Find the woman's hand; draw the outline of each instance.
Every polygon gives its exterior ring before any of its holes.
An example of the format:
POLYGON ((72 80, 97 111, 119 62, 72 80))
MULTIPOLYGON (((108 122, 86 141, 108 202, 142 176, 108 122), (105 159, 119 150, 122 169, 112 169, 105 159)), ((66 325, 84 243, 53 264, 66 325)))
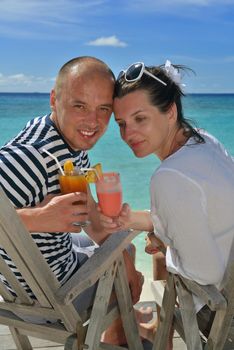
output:
POLYGON ((161 251, 161 252, 165 252, 166 247, 165 246, 163 242, 157 237, 155 236, 154 232, 149 232, 146 237, 145 240, 146 241, 145 252, 149 254, 153 254, 157 253, 161 251))
POLYGON ((107 216, 102 213, 100 207, 98 207, 98 210, 100 214, 100 221, 103 228, 106 233, 113 233, 117 231, 124 230, 125 230, 131 227, 131 216, 132 212, 129 205, 126 203, 124 203, 121 209, 119 216, 117 217, 112 218, 107 216))

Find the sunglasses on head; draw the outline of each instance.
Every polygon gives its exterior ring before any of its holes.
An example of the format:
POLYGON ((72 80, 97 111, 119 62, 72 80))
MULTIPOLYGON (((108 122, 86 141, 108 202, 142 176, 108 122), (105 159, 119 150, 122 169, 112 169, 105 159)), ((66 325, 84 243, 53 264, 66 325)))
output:
POLYGON ((144 73, 149 76, 156 80, 162 84, 166 86, 168 85, 163 81, 146 70, 145 65, 143 62, 136 62, 129 66, 126 70, 122 70, 119 74, 117 80, 118 80, 123 77, 124 77, 127 82, 132 82, 140 80, 143 74, 144 73))

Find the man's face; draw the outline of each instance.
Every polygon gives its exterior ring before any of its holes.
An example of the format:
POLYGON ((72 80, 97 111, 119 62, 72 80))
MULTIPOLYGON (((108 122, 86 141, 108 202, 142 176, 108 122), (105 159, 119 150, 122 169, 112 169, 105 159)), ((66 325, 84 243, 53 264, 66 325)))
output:
POLYGON ((57 94, 54 90, 51 93, 51 106, 53 110, 51 118, 55 123, 63 137, 73 150, 86 150, 91 149, 104 133, 108 125, 112 113, 113 97, 114 81, 109 77, 99 73, 87 74, 84 73, 78 77, 75 72, 70 72, 64 80, 60 89, 57 94))

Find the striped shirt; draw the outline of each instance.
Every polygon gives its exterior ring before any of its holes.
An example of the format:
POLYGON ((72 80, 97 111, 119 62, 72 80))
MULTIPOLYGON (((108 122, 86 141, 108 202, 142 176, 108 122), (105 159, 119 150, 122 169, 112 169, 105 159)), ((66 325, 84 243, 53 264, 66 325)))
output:
MULTIPOLYGON (((29 207, 33 207, 44 199, 46 195, 60 193, 58 178, 58 167, 55 161, 42 150, 45 149, 54 155, 62 166, 67 159, 72 161, 75 166, 80 167, 90 167, 87 151, 74 151, 65 141, 50 118, 50 114, 42 117, 38 117, 28 122, 24 129, 14 138, 6 144, 0 150, 0 183, 15 208, 29 207)), ((70 277, 78 268, 77 256, 72 248, 71 236, 69 232, 43 233, 33 231, 32 236, 41 252, 58 279, 62 283, 70 277)), ((0 247, 0 254, 8 264, 30 295, 34 296, 12 261, 5 251, 0 247)), ((2 275, 0 277, 5 284, 6 282, 2 275)), ((13 292, 9 286, 7 287, 13 292)))

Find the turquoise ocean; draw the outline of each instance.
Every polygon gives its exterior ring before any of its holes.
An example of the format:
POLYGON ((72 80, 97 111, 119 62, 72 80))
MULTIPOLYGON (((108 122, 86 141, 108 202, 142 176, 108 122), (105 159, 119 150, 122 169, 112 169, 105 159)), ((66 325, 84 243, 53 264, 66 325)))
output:
MULTIPOLYGON (((151 175, 156 168, 160 163, 156 157, 152 156, 142 159, 135 158, 131 151, 120 139, 118 127, 115 123, 112 117, 109 127, 106 133, 103 137, 90 152, 91 164, 95 164, 101 161, 104 171, 116 171, 120 172, 122 182, 124 201, 129 203, 133 209, 148 209, 150 205, 149 192, 149 184, 151 175)), ((185 117, 193 121, 196 126, 205 129, 219 139, 230 153, 234 156, 234 94, 189 94, 183 99, 184 111, 185 117)), ((24 126, 27 121, 37 116, 43 115, 50 112, 49 98, 49 94, 33 93, 0 93, 0 145, 2 145, 17 134, 24 126)), ((141 234, 134 240, 137 250, 137 266, 147 277, 151 277, 151 257, 144 252, 144 240, 145 234, 141 234)))

